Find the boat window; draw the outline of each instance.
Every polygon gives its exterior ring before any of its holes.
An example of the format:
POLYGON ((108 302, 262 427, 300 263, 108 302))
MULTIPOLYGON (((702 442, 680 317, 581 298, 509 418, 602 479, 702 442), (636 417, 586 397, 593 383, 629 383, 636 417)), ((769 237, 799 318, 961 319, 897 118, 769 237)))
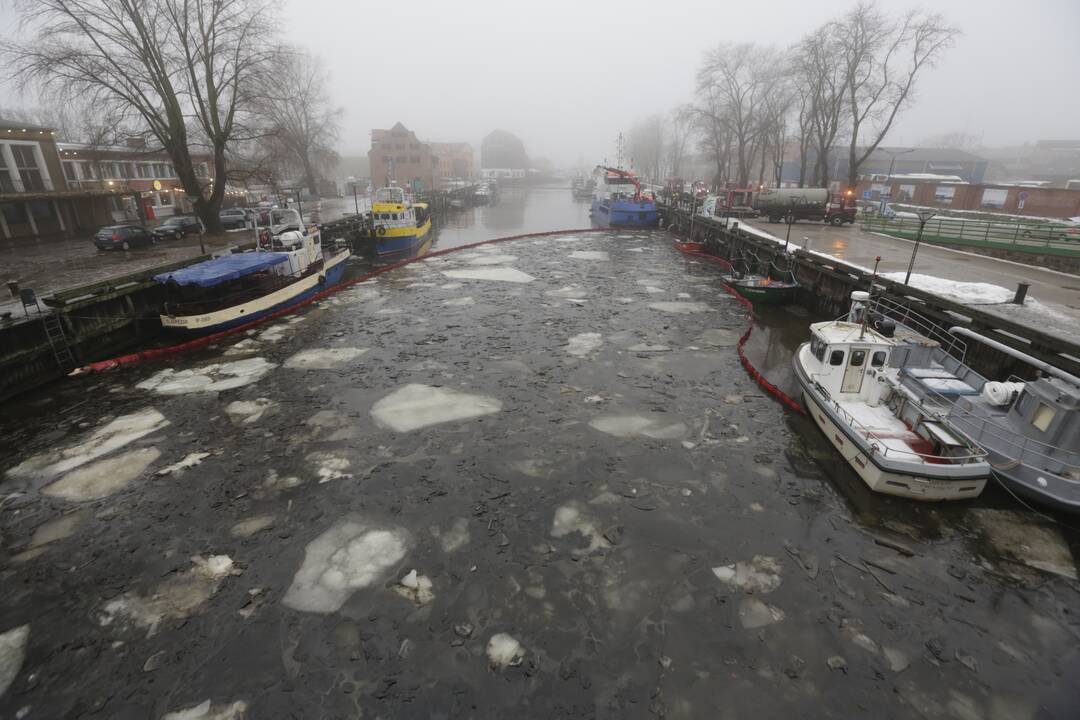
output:
POLYGON ((1056 410, 1048 405, 1040 402, 1032 418, 1032 425, 1041 431, 1045 432, 1053 420, 1056 414, 1056 410))
POLYGON ((851 367, 860 367, 864 364, 866 353, 864 350, 853 350, 851 354, 850 363, 851 367))
POLYGON ((885 363, 886 359, 886 355, 885 351, 875 351, 872 356, 871 363, 872 367, 882 367, 885 363))
POLYGON ((843 364, 845 354, 843 350, 835 350, 831 352, 830 361, 830 365, 835 366, 839 366, 843 364))

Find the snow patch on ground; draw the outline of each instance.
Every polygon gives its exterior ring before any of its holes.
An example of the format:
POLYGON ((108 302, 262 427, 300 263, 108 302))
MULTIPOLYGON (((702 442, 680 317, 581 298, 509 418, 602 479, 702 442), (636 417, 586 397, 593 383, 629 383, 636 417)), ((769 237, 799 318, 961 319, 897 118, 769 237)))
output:
POLYGON ((478 267, 474 268, 443 271, 444 275, 454 279, 495 281, 517 283, 525 283, 532 282, 536 278, 514 268, 506 267, 478 267))
POLYGON ((43 489, 43 494, 74 502, 95 500, 109 496, 123 489, 143 474, 147 467, 160 458, 160 451, 155 448, 144 448, 130 451, 88 464, 64 476, 43 489))
POLYGON ((148 637, 154 635, 162 622, 167 619, 184 619, 198 609, 217 592, 224 579, 234 572, 233 560, 227 555, 215 555, 205 559, 198 556, 192 558, 194 567, 186 572, 177 574, 159 584, 145 597, 130 591, 110 601, 104 606, 100 620, 101 626, 107 626, 120 619, 148 629, 148 637))
POLYGON ((658 302, 647 305, 652 309, 665 312, 680 314, 685 314, 701 312, 706 312, 714 309, 707 304, 700 302, 658 302))
POLYGON ((283 600, 285 605, 295 610, 306 612, 329 613, 338 611, 355 591, 369 586, 385 578, 388 571, 404 557, 410 544, 410 537, 400 528, 382 529, 356 519, 343 519, 330 527, 306 546, 304 560, 283 600))
POLYGON ((285 361, 284 367, 292 369, 317 370, 334 370, 345 366, 368 351, 368 348, 313 348, 299 352, 285 361))
POLYGON ((503 404, 498 400, 487 396, 470 394, 450 389, 411 383, 402 387, 376 402, 371 409, 371 415, 378 425, 399 432, 407 432, 432 425, 468 419, 499 412, 503 404))
POLYGON ((166 427, 169 423, 160 412, 151 407, 143 410, 116 418, 96 431, 87 439, 79 444, 33 456, 19 465, 6 471, 9 477, 50 479, 70 470, 127 445, 137 439, 166 427))
POLYGON ((776 559, 768 556, 757 555, 749 562, 738 562, 731 565, 716 567, 711 569, 716 577, 730 587, 750 593, 768 593, 773 591, 781 584, 780 565, 776 559))
POLYGON ((565 348, 567 353, 579 357, 583 357, 597 350, 603 344, 602 337, 599 333, 582 333, 570 338, 565 348))
POLYGON ((601 261, 606 261, 611 259, 608 253, 604 251, 574 251, 569 254, 570 258, 582 260, 601 261))
POLYGON ((261 356, 242 360, 211 364, 202 367, 180 370, 168 368, 137 384, 136 387, 163 395, 175 395, 202 392, 219 392, 244 386, 257 381, 277 366, 261 356))
POLYGON ((580 504, 576 502, 572 502, 558 508, 555 513, 551 529, 551 536, 559 538, 575 533, 582 535, 589 542, 589 546, 584 552, 589 552, 601 548, 609 547, 610 543, 606 540, 580 504))
POLYGON ((524 657, 525 649, 518 640, 506 633, 499 633, 494 635, 489 639, 486 649, 490 667, 494 669, 503 669, 507 667, 520 665, 524 657))
POLYGON ((683 422, 671 422, 663 417, 653 418, 635 415, 610 415, 596 418, 589 422, 590 426, 604 433, 618 437, 628 437, 641 436, 656 439, 677 439, 685 435, 687 428, 683 422))
POLYGON ((162 716, 161 720, 243 720, 247 709, 247 704, 242 701, 237 701, 223 705, 219 704, 213 705, 209 699, 196 706, 189 708, 168 713, 162 716))
POLYGON ((228 404, 225 408, 225 412, 234 424, 252 424, 256 422, 264 415, 275 411, 278 403, 267 398, 258 398, 252 401, 235 401, 228 404))
POLYGON ((182 473, 182 471, 199 464, 211 454, 207 452, 195 452, 189 454, 181 460, 164 468, 158 470, 155 474, 158 476, 164 476, 176 473, 182 473))
POLYGON ((30 632, 30 624, 25 624, 8 630, 0 635, 0 697, 2 697, 18 675, 25 658, 25 650, 30 632))

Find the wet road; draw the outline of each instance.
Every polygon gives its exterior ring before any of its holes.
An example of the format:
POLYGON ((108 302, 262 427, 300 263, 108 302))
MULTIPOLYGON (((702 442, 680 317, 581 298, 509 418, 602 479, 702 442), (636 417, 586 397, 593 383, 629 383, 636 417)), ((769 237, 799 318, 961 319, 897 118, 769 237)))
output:
MULTIPOLYGON (((0 468, 6 468, 0 524, 0 716, 146 718, 196 708, 183 718, 556 718, 740 718, 745 717, 1072 718, 1080 701, 1073 537, 992 493, 973 505, 925 506, 869 495, 810 423, 785 414, 748 379, 733 348, 747 318, 715 280, 715 268, 682 257, 663 233, 603 233, 517 241, 425 260, 364 283, 231 343, 165 364, 97 377, 27 397, 0 424, 0 468)), ((779 372, 808 319, 779 309, 762 317, 754 351, 779 372)))
MULTIPOLYGON (((1080 276, 1057 272, 1033 266, 1007 262, 965 251, 959 252, 928 244, 920 244, 913 272, 945 277, 956 281, 989 283, 1012 289, 1020 282, 1030 282, 1029 296, 1073 311, 1073 315, 1080 317, 1080 276)), ((875 256, 881 256, 880 272, 906 272, 915 242, 866 232, 855 226, 835 227, 821 223, 799 222, 791 228, 791 241, 812 250, 825 253, 847 262, 866 267, 873 267, 875 256)), ((783 224, 771 224, 765 221, 756 221, 749 224, 783 238, 786 228, 783 224)))

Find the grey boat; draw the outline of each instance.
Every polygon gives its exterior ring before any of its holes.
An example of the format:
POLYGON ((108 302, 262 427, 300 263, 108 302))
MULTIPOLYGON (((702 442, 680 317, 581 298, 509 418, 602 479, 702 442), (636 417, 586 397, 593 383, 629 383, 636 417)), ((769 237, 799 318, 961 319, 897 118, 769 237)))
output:
POLYGON ((985 450, 994 476, 1011 492, 1057 510, 1080 514, 1080 379, 1027 354, 962 327, 952 327, 947 332, 903 305, 877 298, 867 307, 873 324, 889 326, 890 321, 931 340, 918 346, 909 346, 909 356, 897 359, 899 386, 948 427, 985 450), (1018 359, 1038 370, 1041 376, 1027 381, 1014 377, 1002 383, 988 380, 965 364, 966 345, 959 338, 975 340, 1018 359))

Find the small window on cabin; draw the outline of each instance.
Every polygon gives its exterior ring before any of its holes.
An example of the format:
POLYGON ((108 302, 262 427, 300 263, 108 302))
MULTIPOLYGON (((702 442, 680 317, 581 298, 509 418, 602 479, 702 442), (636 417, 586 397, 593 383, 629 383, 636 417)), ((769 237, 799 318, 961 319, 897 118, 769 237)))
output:
POLYGON ((886 358, 886 353, 883 351, 875 351, 872 356, 871 363, 872 367, 881 367, 885 364, 886 358))
POLYGON ((1032 425, 1036 428, 1045 433, 1056 414, 1056 410, 1048 405, 1040 402, 1032 418, 1032 425))
POLYGON ((841 350, 835 350, 831 352, 830 361, 830 365, 834 366, 838 366, 842 365, 844 361, 844 357, 845 353, 841 350))
POLYGON ((866 351, 862 350, 853 350, 851 354, 850 363, 851 367, 861 367, 865 361, 866 351))

